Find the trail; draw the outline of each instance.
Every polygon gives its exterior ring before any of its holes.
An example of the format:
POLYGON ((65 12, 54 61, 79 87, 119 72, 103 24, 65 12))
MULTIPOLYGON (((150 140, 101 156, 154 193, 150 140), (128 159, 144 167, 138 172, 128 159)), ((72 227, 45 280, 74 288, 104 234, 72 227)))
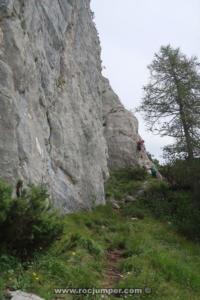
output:
MULTIPOLYGON (((108 250, 106 254, 104 274, 102 286, 102 288, 114 288, 117 283, 119 282, 122 277, 123 277, 121 272, 120 274, 119 265, 120 261, 122 261, 124 251, 119 249, 116 249, 112 250, 108 250)), ((137 190, 133 196, 131 196, 132 200, 131 202, 136 200, 144 193, 148 183, 147 181, 144 181, 140 188, 137 190)), ((120 206, 118 207, 114 207, 115 210, 115 208, 120 210, 120 206)), ((115 206, 117 204, 118 206, 118 202, 115 202, 115 206)), ((124 202, 126 203, 126 201, 124 198, 124 202)))
MULTIPOLYGON (((119 282, 122 277, 123 277, 121 272, 120 274, 119 265, 120 261, 122 261, 124 251, 119 249, 116 249, 112 250, 108 250, 106 254, 105 262, 104 275, 102 284, 102 288, 114 288, 117 283, 119 282)), ((143 194, 147 186, 148 182, 144 181, 140 188, 135 192, 134 196, 131 196, 132 200, 131 202, 134 201, 143 194)), ((116 205, 118 206, 113 208, 118 210, 120 210, 120 203, 116 202, 115 201, 115 207, 116 205)), ((126 201, 124 198, 124 202, 126 203, 126 201)))
POLYGON ((119 264, 123 257, 123 250, 116 249, 114 250, 108 251, 106 255, 106 263, 104 275, 102 288, 112 288, 116 285, 115 284, 119 282, 122 276, 122 275, 119 270, 119 264))

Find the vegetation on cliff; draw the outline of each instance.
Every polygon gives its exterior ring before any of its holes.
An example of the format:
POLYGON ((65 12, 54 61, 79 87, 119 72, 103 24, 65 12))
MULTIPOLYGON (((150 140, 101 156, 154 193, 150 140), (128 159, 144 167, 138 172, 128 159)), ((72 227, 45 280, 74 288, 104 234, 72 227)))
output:
MULTIPOLYGON (((21 259, 5 250, 5 246, 1 248, 0 263, 1 277, 0 281, 1 297, 5 292, 6 287, 13 288, 35 293, 46 299, 53 299, 58 298, 62 295, 55 295, 55 289, 68 288, 102 288, 106 287, 131 288, 141 288, 144 293, 128 296, 129 299, 157 299, 161 300, 190 299, 196 300, 200 298, 200 277, 199 273, 200 261, 200 245, 189 240, 181 234, 179 218, 183 216, 186 199, 190 196, 190 192, 182 190, 176 190, 168 184, 152 179, 142 171, 121 170, 113 173, 106 187, 108 202, 106 206, 100 206, 89 212, 81 212, 63 217, 61 222, 64 227, 63 233, 45 249, 41 248, 29 253, 29 257, 21 259), (118 202, 118 207, 113 207, 113 197, 118 202)), ((65 295, 61 299, 102 299, 102 295, 65 295)), ((109 296, 108 299, 119 299, 119 297, 109 296)), ((182 223, 186 227, 187 222, 182 223)))

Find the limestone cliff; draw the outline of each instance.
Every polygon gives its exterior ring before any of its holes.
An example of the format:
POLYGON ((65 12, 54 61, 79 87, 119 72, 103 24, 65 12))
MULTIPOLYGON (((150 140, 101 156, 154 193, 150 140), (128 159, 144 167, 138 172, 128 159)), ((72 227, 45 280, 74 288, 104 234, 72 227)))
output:
POLYGON ((55 205, 67 212, 97 204, 104 203, 104 182, 108 175, 108 166, 114 168, 138 164, 138 159, 136 151, 137 129, 137 121, 131 113, 126 111, 112 90, 108 82, 101 74, 100 45, 97 32, 92 19, 89 0, 0 0, 0 176, 14 183, 21 177, 25 183, 45 184, 55 200, 55 205))

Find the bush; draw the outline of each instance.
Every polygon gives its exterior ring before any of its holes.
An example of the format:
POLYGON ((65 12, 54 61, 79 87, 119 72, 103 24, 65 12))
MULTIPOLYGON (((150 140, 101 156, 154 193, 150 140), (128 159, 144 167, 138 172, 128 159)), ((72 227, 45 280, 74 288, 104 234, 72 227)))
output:
POLYGON ((162 167, 162 171, 161 172, 171 185, 172 188, 176 190, 186 190, 191 192, 191 195, 189 201, 192 206, 193 204, 194 210, 199 209, 200 209, 199 193, 200 195, 200 159, 196 158, 192 160, 177 160, 174 162, 170 164, 168 164, 162 167))
POLYGON ((1 245, 8 249, 13 254, 25 258, 31 256, 35 250, 38 250, 47 246, 62 233, 63 225, 56 213, 52 210, 48 204, 48 195, 44 187, 31 186, 27 191, 24 191, 23 195, 19 198, 11 198, 11 189, 6 185, 1 185, 2 190, 0 197, 0 202, 2 202, 2 196, 5 201, 4 208, 1 213, 2 214, 0 225, 0 239, 1 245))
POLYGON ((177 204, 177 217, 175 221, 179 231, 183 234, 191 239, 196 240, 200 240, 200 208, 195 206, 194 204, 189 201, 187 197, 181 199, 182 201, 181 200, 178 206, 177 204))
POLYGON ((147 173, 145 169, 141 168, 129 168, 127 169, 123 169, 112 171, 109 179, 106 184, 106 195, 108 198, 112 198, 121 199, 127 195, 134 195, 135 191, 141 186, 141 181, 145 180, 147 176, 147 173))
POLYGON ((123 179, 124 181, 137 180, 144 180, 146 178, 147 174, 146 170, 147 169, 138 167, 136 168, 126 168, 117 170, 112 172, 112 176, 113 175, 117 178, 115 179, 121 180, 123 179))
POLYGON ((6 183, 0 180, 0 224, 1 224, 6 220, 8 212, 10 211, 10 207, 12 202, 12 190, 10 186, 6 183))
POLYGON ((174 162, 161 167, 161 172, 163 175, 168 181, 172 186, 178 189, 187 189, 194 190, 195 186, 199 186, 200 180, 200 159, 195 159, 193 160, 177 160, 174 162))
POLYGON ((152 180, 145 192, 144 196, 141 200, 142 205, 143 205, 149 209, 155 216, 159 218, 162 217, 166 218, 174 212, 174 207, 175 203, 172 200, 171 193, 169 185, 165 182, 164 181, 152 180))
POLYGON ((195 240, 200 240, 200 210, 199 205, 192 201, 192 197, 193 195, 191 191, 179 190, 175 190, 171 189, 167 183, 163 182, 156 181, 152 181, 150 185, 145 194, 141 200, 141 204, 150 210, 156 218, 162 219, 169 220, 176 226, 177 230, 189 238, 195 240))
POLYGON ((168 183, 164 181, 154 180, 152 180, 150 185, 149 186, 147 191, 148 197, 152 197, 150 196, 154 195, 152 196, 159 195, 164 201, 168 195, 169 190, 170 188, 168 183))
POLYGON ((95 255, 97 256, 102 254, 103 252, 100 246, 101 245, 95 244, 97 243, 93 240, 89 238, 84 238, 86 237, 79 235, 81 234, 72 234, 68 242, 66 249, 70 250, 75 249, 79 246, 80 247, 87 250, 91 255, 95 255))

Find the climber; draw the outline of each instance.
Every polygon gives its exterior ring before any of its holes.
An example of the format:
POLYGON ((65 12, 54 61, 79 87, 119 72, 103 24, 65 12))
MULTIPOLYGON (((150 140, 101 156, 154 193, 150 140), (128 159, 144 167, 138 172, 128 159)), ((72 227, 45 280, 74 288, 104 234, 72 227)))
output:
POLYGON ((22 180, 18 180, 17 184, 16 185, 16 195, 18 198, 21 197, 22 193, 23 185, 23 181, 22 180))
POLYGON ((138 151, 142 151, 144 148, 144 140, 140 139, 137 143, 137 149, 138 151))
POLYGON ((152 165, 150 169, 152 177, 158 178, 157 177, 157 170, 155 166, 156 165, 152 165))
POLYGON ((144 140, 140 138, 140 140, 138 140, 137 145, 137 149, 140 154, 140 158, 143 159, 143 155, 145 151, 144 140))

